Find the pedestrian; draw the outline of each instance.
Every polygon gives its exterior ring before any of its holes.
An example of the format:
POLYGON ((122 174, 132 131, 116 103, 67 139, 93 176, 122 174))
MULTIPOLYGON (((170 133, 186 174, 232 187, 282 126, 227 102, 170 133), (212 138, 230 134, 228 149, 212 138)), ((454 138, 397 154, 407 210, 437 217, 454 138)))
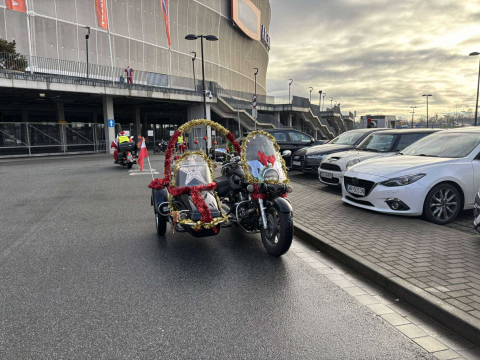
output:
POLYGON ((125 72, 127 73, 127 83, 129 84, 133 84, 133 75, 134 71, 130 66, 127 66, 126 70, 125 68, 125 72))
POLYGON ((367 128, 377 128, 376 124, 373 122, 371 118, 368 118, 367 122, 368 124, 367 123, 367 128))
POLYGON ((125 80, 123 76, 120 76, 120 80, 119 78, 121 84, 123 84, 125 80))

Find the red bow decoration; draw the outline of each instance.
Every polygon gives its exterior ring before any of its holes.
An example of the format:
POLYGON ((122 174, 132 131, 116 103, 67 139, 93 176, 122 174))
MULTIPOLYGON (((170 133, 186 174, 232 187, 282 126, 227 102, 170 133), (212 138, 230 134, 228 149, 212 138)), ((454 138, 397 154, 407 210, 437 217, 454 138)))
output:
POLYGON ((268 163, 269 163, 273 166, 276 160, 275 156, 273 155, 268 156, 268 157, 263 153, 260 151, 258 151, 258 155, 257 153, 260 162, 266 167, 268 167, 268 163))

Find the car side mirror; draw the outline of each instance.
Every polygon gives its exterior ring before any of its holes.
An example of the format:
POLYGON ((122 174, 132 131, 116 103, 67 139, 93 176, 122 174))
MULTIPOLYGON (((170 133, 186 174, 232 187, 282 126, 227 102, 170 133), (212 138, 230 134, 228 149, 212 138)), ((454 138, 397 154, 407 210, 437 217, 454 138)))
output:
POLYGON ((311 143, 314 143, 316 141, 315 138, 311 138, 311 143))
POLYGON ((292 154, 290 150, 286 150, 282 153, 282 157, 290 157, 292 154))

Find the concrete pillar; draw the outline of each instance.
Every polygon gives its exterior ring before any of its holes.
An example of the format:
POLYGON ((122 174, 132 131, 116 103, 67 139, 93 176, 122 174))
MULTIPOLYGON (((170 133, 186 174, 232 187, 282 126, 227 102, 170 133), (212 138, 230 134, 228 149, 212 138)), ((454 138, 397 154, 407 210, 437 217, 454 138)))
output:
POLYGON ((106 94, 103 98, 103 107, 104 119, 105 133, 106 153, 113 153, 115 149, 110 149, 110 145, 113 140, 114 142, 116 137, 115 132, 115 127, 110 126, 112 123, 115 124, 114 112, 113 101, 113 97, 106 94), (109 122, 110 119, 114 122, 109 122))
POLYGON ((140 137, 141 135, 141 120, 140 109, 141 108, 137 107, 135 109, 135 114, 134 116, 135 120, 135 124, 134 126, 135 130, 135 134, 133 134, 134 138, 135 141, 139 135, 140 137))
POLYGON ((288 117, 288 122, 287 126, 289 127, 293 127, 293 114, 289 114, 288 117))
POLYGON ((274 116, 277 120, 280 124, 281 122, 281 114, 280 112, 276 112, 275 111, 274 116))

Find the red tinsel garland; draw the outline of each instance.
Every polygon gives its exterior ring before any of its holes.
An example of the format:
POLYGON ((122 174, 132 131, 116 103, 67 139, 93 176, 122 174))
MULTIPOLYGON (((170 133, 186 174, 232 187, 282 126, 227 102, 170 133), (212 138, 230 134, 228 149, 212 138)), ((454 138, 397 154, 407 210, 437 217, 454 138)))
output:
MULTIPOLYGON (((258 185, 252 184, 254 188, 254 191, 251 193, 250 194, 252 200, 253 200, 264 199, 262 200, 268 199, 268 194, 264 194, 260 193, 258 185)), ((280 195, 280 197, 285 198, 287 197, 288 193, 284 193, 286 194, 280 195)))
POLYGON ((169 183, 168 180, 164 179, 157 179, 159 178, 155 179, 147 186, 150 188, 157 190, 164 189, 162 188, 168 187, 169 183))
POLYGON ((234 135, 230 132, 229 132, 226 137, 233 145, 238 156, 240 156, 242 151, 241 147, 237 141, 235 139, 234 135))
POLYGON ((216 189, 217 185, 215 182, 206 185, 187 187, 189 186, 176 188, 174 187, 169 187, 168 192, 173 196, 179 196, 186 193, 190 194, 192 198, 193 203, 199 211, 201 215, 200 221, 203 223, 209 223, 213 221, 213 218, 209 209, 202 196, 201 195, 201 191, 211 191, 216 189))

